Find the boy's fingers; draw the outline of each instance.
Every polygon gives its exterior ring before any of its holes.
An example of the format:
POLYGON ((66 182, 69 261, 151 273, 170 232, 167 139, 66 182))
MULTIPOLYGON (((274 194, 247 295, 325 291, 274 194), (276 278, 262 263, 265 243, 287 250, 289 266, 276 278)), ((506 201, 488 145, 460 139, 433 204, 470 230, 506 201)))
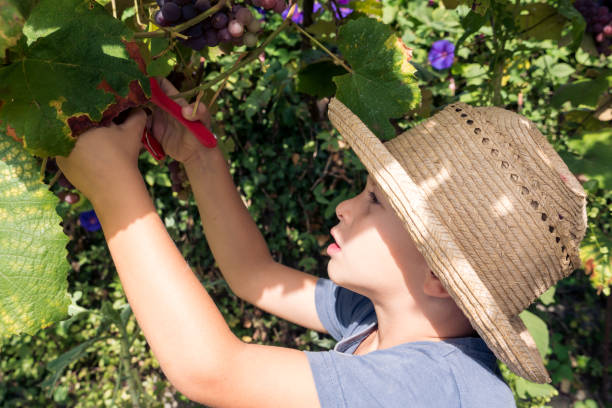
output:
POLYGON ((182 114, 185 119, 192 121, 200 121, 206 125, 210 127, 210 115, 207 108, 204 104, 200 103, 194 115, 193 109, 194 105, 190 105, 182 107, 182 114))
MULTIPOLYGON (((166 95, 171 96, 179 93, 177 89, 173 86, 171 82, 165 78, 162 78, 159 82, 161 88, 164 92, 166 95)), ((179 98, 177 99, 171 98, 181 106, 187 106, 187 101, 183 98, 179 98)))
POLYGON ((146 113, 143 108, 135 109, 121 126, 125 130, 126 134, 131 136, 130 142, 135 143, 142 147, 141 139, 145 125, 146 126, 148 118, 146 113))

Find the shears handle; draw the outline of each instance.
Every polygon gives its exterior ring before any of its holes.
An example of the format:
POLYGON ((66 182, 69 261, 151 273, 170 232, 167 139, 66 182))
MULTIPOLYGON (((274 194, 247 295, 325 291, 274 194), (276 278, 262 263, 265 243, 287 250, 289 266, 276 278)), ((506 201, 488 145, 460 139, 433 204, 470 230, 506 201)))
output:
MULTIPOLYGON (((150 85, 152 94, 151 101, 159 107, 171 115, 193 133, 196 137, 205 147, 212 148, 217 145, 217 138, 208 128, 198 121, 190 121, 184 118, 181 112, 181 106, 165 94, 158 84, 154 77, 150 77, 150 85)), ((146 128, 141 139, 145 147, 157 160, 161 160, 165 157, 165 153, 162 147, 146 128)))

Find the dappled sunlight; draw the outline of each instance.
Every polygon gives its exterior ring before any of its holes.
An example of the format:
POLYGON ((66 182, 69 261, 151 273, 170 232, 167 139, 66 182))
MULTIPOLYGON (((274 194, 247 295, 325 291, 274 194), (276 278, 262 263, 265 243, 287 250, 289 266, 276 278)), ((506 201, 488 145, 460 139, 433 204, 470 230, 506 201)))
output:
POLYGON ((504 216, 510 213, 514 208, 514 207, 507 195, 502 195, 494 204, 493 202, 492 208, 494 209, 498 216, 504 216))

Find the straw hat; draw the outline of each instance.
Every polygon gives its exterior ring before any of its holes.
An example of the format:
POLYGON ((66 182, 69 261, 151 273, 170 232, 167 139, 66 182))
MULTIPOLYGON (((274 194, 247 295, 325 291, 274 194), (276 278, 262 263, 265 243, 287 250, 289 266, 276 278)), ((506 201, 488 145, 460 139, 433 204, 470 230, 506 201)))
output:
POLYGON ((582 187, 553 148, 532 122, 515 113, 496 107, 475 108, 462 103, 451 104, 424 122, 383 144, 342 102, 333 97, 329 105, 329 119, 350 145, 387 197, 430 267, 494 354, 515 373, 531 381, 542 383, 551 382, 534 341, 518 315, 548 288, 580 266, 579 245, 586 230, 586 195, 582 187))

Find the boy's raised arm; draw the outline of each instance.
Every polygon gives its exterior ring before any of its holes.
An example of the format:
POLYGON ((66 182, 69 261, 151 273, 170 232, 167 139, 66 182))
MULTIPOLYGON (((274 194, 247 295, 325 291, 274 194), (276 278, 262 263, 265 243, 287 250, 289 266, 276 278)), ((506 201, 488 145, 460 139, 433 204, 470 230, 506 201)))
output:
POLYGON ((140 141, 146 117, 142 110, 130 116, 124 124, 90 130, 79 136, 75 147, 67 157, 56 156, 58 165, 67 178, 91 201, 100 220, 109 249, 128 300, 147 340, 166 375, 176 388, 188 397, 204 404, 221 407, 232 406, 318 406, 317 394, 306 354, 297 350, 243 343, 232 333, 218 309, 181 254, 168 234, 154 206, 137 166, 138 155, 142 145, 140 141))
POLYGON ((198 205, 205 234, 210 247, 223 275, 234 292, 242 298, 271 313, 301 325, 323 332, 325 331, 317 315, 314 300, 314 290, 317 277, 282 265, 273 260, 264 239, 240 197, 229 172, 227 162, 218 148, 209 149, 203 148, 184 164, 198 205))

